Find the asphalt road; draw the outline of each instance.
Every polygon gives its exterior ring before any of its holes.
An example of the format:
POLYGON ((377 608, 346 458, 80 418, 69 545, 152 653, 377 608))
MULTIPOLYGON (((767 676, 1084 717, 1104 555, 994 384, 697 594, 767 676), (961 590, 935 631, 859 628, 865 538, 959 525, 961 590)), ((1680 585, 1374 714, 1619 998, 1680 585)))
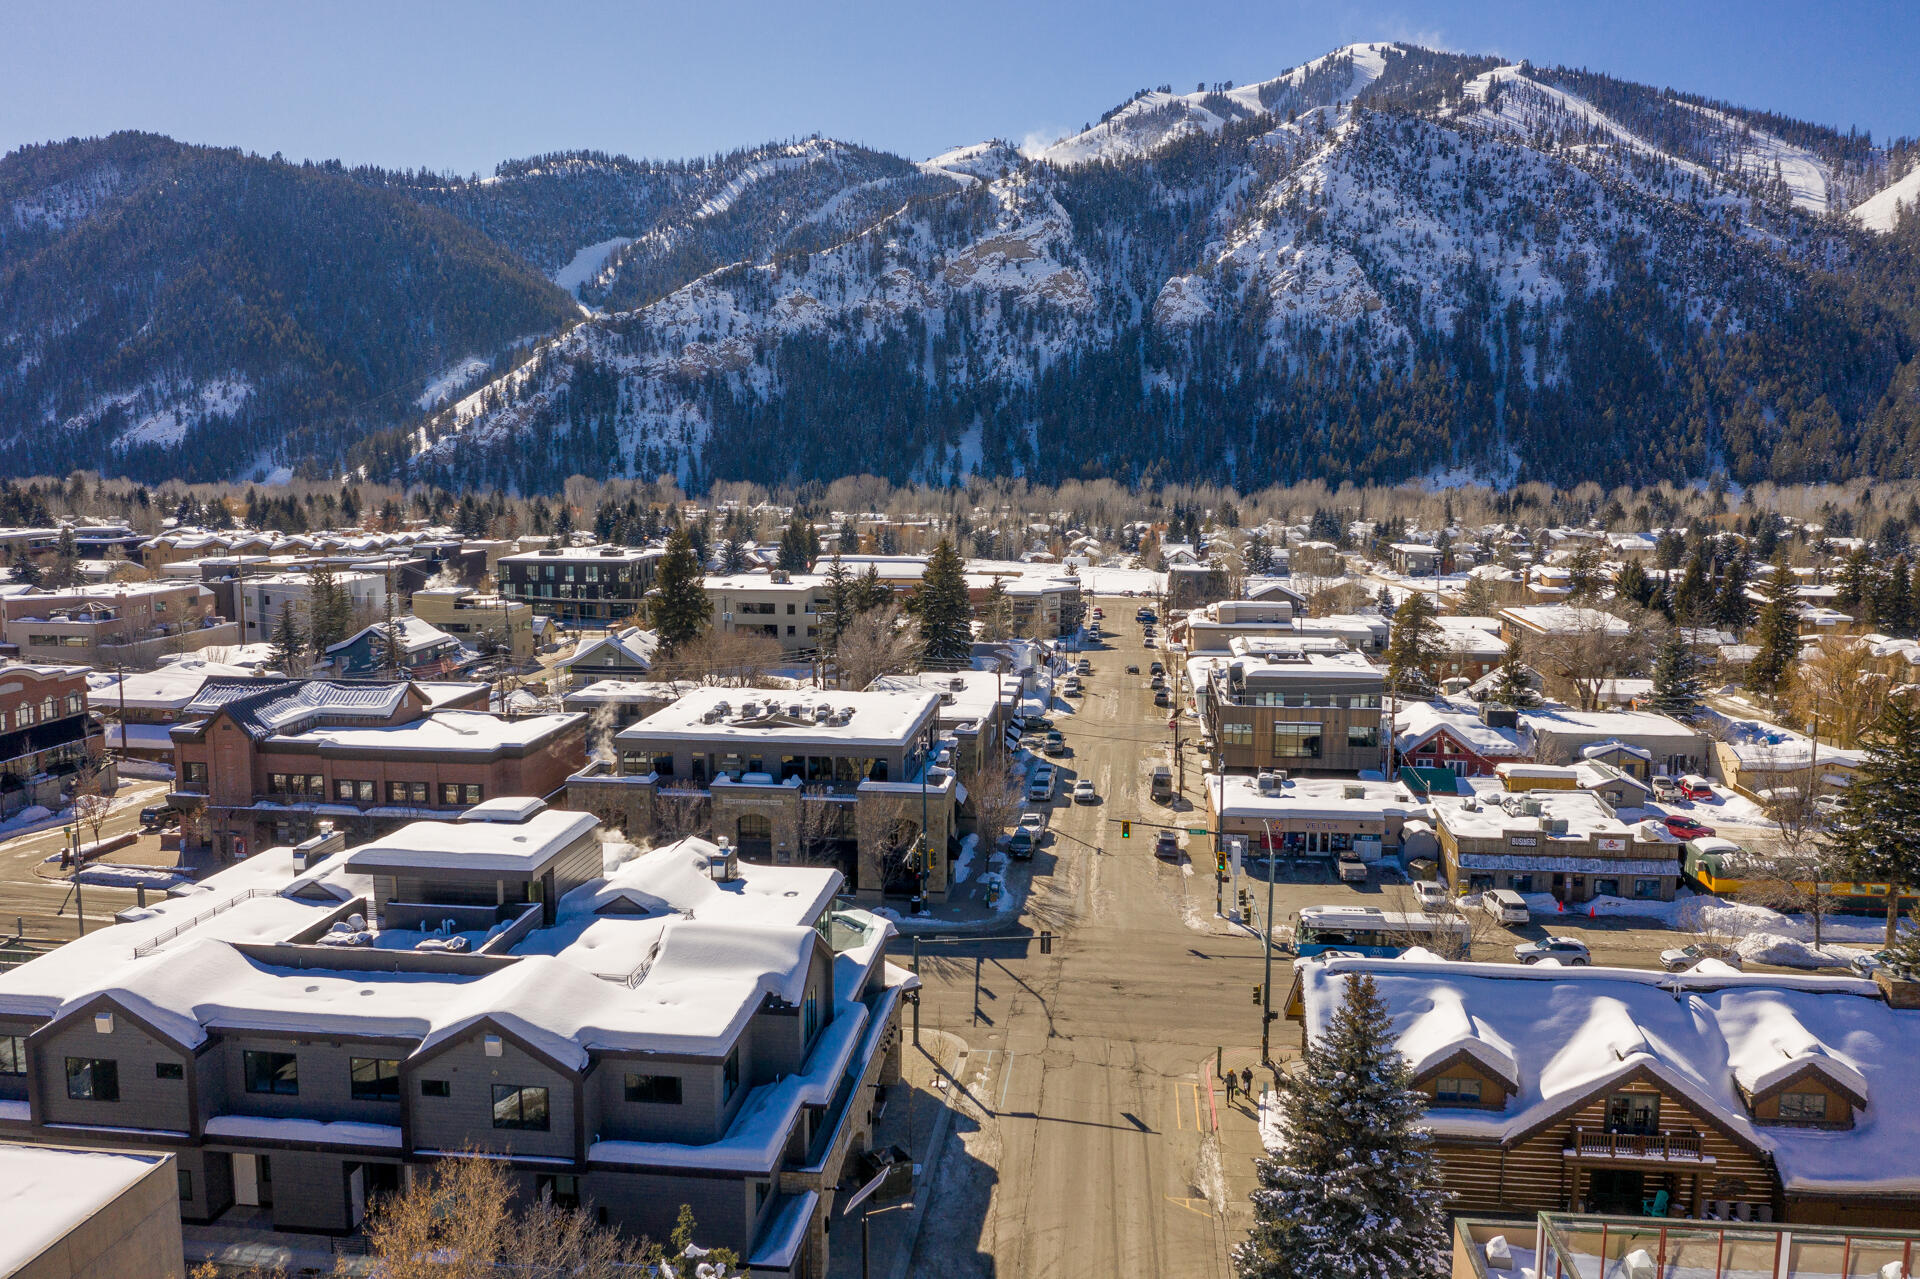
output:
MULTIPOLYGON (((1169 655, 1143 650, 1134 600, 1102 598, 1109 646, 1089 653, 1093 669, 1076 714, 1054 717, 1072 746, 1050 814, 1050 837, 1035 856, 1030 897, 1016 927, 1024 940, 924 945, 921 962, 924 1022, 955 1032, 972 1045, 957 1101, 959 1114, 912 1273, 927 1276, 1225 1276, 1229 1249, 1247 1230, 1257 1136, 1250 1108, 1228 1105, 1213 1070, 1217 1049, 1231 1067, 1259 1062, 1262 952, 1254 927, 1267 917, 1267 886, 1257 872, 1244 881, 1256 906, 1252 924, 1216 917, 1208 840, 1191 835, 1199 865, 1158 862, 1152 852, 1159 825, 1205 827, 1192 720, 1183 722, 1187 792, 1171 809, 1147 798, 1148 769, 1173 759, 1167 709, 1152 706, 1146 664, 1169 655), (1101 802, 1074 805, 1065 796, 1082 775, 1094 779, 1101 802), (1052 955, 1042 955, 1033 937, 1044 928, 1055 935, 1052 955), (1122 818, 1136 820, 1132 839, 1119 838, 1122 818)), ((1514 944, 1555 932, 1576 936, 1591 946, 1596 963, 1655 968, 1659 952, 1687 938, 1643 921, 1569 915, 1512 929, 1475 921, 1474 958, 1510 962, 1514 944)), ((1272 916, 1284 925, 1303 904, 1351 902, 1416 911, 1410 892, 1398 882, 1343 885, 1319 867, 1284 869, 1274 887, 1272 916)), ((1275 1059, 1292 1056, 1298 1028, 1280 1019, 1271 1031, 1275 1059)), ((1276 1008, 1288 988, 1292 966, 1278 953, 1272 966, 1276 1008)))
MULTIPOLYGON (((1072 745, 1051 817, 1052 838, 1039 852, 1021 932, 1054 931, 1054 953, 1042 956, 1035 941, 923 947, 923 1017, 964 1037, 971 1046, 963 1142, 949 1150, 951 1188, 937 1184, 930 1222, 913 1273, 931 1276, 1219 1276, 1228 1273, 1227 1246, 1245 1232, 1255 1139, 1248 1112, 1229 1110, 1210 1085, 1216 1045, 1249 1062, 1260 1031, 1250 992, 1262 972, 1260 942, 1244 930, 1212 928, 1212 877, 1154 860, 1154 828, 1142 825, 1122 841, 1118 819, 1185 824, 1182 814, 1147 799, 1147 769, 1170 758, 1166 710, 1153 707, 1145 676, 1124 675, 1125 664, 1147 665, 1131 601, 1103 599, 1110 647, 1089 653, 1094 671, 1076 715, 1054 717, 1072 745), (1092 777, 1101 802, 1076 805, 1065 798, 1073 780, 1092 777)), ((1197 792, 1198 768, 1190 755, 1187 781, 1197 792)))
MULTIPOLYGON (((65 826, 56 825, 37 832, 17 836, 0 844, 0 931, 10 935, 18 931, 31 940, 66 941, 78 935, 79 925, 70 884, 63 878, 49 878, 37 873, 47 858, 59 853, 69 840, 65 826)), ((140 808, 160 803, 167 791, 166 783, 127 779, 113 797, 115 806, 103 823, 98 838, 107 838, 137 829, 140 808)), ((135 891, 86 885, 81 894, 89 931, 110 922, 112 914, 136 903, 135 891)), ((137 846, 141 862, 157 861, 158 837, 150 837, 137 846)), ((136 860, 134 848, 107 855, 110 862, 136 860)), ((83 843, 96 838, 88 828, 79 834, 83 843)))

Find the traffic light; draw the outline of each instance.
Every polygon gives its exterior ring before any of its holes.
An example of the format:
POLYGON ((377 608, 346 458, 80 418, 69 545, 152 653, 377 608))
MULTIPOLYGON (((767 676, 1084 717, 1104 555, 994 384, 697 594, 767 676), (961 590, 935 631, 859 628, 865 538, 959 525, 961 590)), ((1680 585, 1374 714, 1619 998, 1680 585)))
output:
POLYGON ((1044 955, 1048 955, 1052 953, 1052 949, 1053 935, 1051 931, 1042 931, 1040 934, 1040 953, 1044 955))
POLYGON ((1225 876, 1228 870, 1228 852, 1222 848, 1217 851, 1216 871, 1218 875, 1225 876))
POLYGON ((1253 985, 1253 1004, 1258 1007, 1262 1002, 1262 988, 1260 984, 1253 985))
POLYGON ((1126 839, 1131 837, 1131 826, 1132 824, 1130 820, 1122 820, 1120 824, 1121 826, 1121 838, 1126 839))

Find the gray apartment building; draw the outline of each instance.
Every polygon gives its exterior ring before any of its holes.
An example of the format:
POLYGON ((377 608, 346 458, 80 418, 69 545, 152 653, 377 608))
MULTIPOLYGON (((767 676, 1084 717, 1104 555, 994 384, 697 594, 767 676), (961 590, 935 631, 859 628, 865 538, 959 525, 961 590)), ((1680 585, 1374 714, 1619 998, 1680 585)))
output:
POLYGON ((657 563, 665 555, 662 549, 604 546, 547 548, 499 557, 496 570, 500 594, 509 600, 529 605, 536 614, 554 617, 563 623, 595 625, 640 615, 644 598, 653 585, 657 563))
POLYGON ((1238 637, 1231 657, 1195 657, 1188 661, 1188 673, 1198 710, 1227 769, 1241 771, 1273 769, 1350 773, 1383 766, 1382 707, 1385 673, 1335 639, 1256 640, 1238 637))
POLYGON ((0 976, 0 1140, 173 1153, 179 1170, 180 1214, 189 1221, 268 1220, 275 1229, 350 1233, 373 1201, 433 1159, 476 1155, 502 1161, 522 1194, 582 1205, 621 1229, 665 1239, 682 1203, 693 1208, 702 1242, 735 1249, 756 1276, 824 1274, 826 1224, 848 1155, 868 1145, 877 1086, 898 1079, 898 1008, 915 979, 885 962, 886 920, 834 906, 842 878, 829 869, 743 865, 731 850, 690 838, 647 852, 602 843, 597 819, 521 798, 483 803, 458 821, 421 821, 348 851, 336 834, 258 854, 175 897, 0 976))

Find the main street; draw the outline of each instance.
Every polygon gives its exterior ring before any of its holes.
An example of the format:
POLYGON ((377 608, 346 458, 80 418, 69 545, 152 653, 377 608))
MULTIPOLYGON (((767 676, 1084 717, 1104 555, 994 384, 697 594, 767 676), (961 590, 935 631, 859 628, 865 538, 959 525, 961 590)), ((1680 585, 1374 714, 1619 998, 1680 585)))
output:
MULTIPOLYGON (((1035 856, 1032 890, 1017 931, 1054 933, 1053 954, 1042 956, 1037 942, 956 944, 923 948, 923 1024, 953 1031, 971 1045, 958 1119, 912 1273, 926 1276, 1223 1276, 1230 1242, 1244 1235, 1256 1140, 1250 1110, 1230 1108, 1211 1082, 1216 1047, 1226 1047, 1230 1065, 1257 1057, 1259 1013, 1250 996, 1262 976, 1260 943, 1244 931, 1224 926, 1210 936, 1214 892, 1210 865, 1191 874, 1153 857, 1155 827, 1136 825, 1131 839, 1120 839, 1119 818, 1202 827, 1203 809, 1174 810, 1148 799, 1148 769, 1169 760, 1168 710, 1153 706, 1133 600, 1102 599, 1109 647, 1089 653, 1093 672, 1076 715, 1055 715, 1071 746, 1051 816, 1052 837, 1035 856), (1073 805, 1067 791, 1082 775, 1094 779, 1101 802, 1073 805), (981 958, 979 1012, 974 1003, 976 957, 981 958)), ((1188 790, 1198 796, 1198 768, 1189 753, 1188 790)), ((1291 1027, 1276 1023, 1276 1039, 1292 1039, 1291 1027)), ((1289 968, 1276 961, 1275 982, 1284 983, 1289 968)))

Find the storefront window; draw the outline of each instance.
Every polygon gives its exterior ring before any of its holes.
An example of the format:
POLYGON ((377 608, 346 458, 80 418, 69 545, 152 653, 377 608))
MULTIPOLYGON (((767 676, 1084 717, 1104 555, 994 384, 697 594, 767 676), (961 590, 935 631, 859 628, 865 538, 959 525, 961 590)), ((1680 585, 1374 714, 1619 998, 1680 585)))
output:
POLYGON ((1657 878, 1635 878, 1634 883, 1634 896, 1638 899, 1660 899, 1662 891, 1662 881, 1657 878))

